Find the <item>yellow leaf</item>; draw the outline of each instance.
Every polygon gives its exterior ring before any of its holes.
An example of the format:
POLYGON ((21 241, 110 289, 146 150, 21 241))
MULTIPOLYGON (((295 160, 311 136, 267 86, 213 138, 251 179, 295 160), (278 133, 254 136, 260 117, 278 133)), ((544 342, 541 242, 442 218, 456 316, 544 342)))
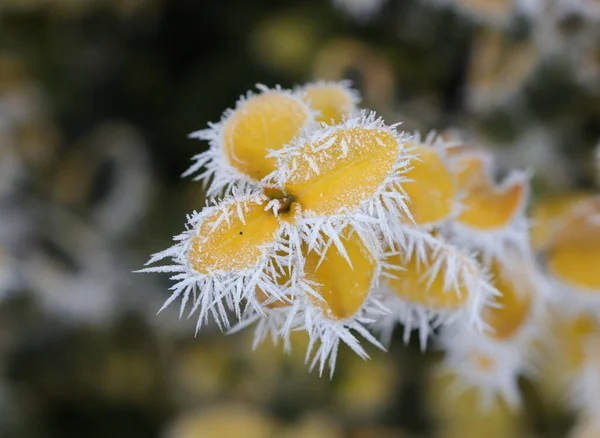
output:
POLYGON ((574 192, 556 196, 552 196, 542 199, 536 203, 531 212, 530 216, 533 226, 531 232, 531 241, 534 249, 541 250, 551 244, 557 232, 568 217, 573 208, 580 203, 591 197, 591 193, 579 192, 574 192))
POLYGON ((250 438, 264 438, 273 436, 277 428, 276 422, 253 408, 243 405, 227 404, 206 409, 183 416, 171 427, 166 437, 171 438, 194 438, 198 437, 209 438, 239 437, 250 438))
POLYGON ((492 283, 502 295, 494 297, 494 302, 501 307, 492 307, 488 306, 484 308, 483 318, 486 323, 491 326, 492 330, 488 335, 499 340, 505 340, 513 337, 523 326, 531 314, 533 294, 533 284, 530 280, 526 271, 527 267, 521 266, 516 267, 523 272, 509 272, 502 266, 498 260, 493 260, 490 270, 494 277, 492 283))
POLYGON ((300 145, 292 162, 287 164, 290 175, 284 183, 285 190, 301 205, 304 211, 309 211, 317 215, 332 215, 352 211, 358 208, 363 202, 373 198, 393 170, 400 153, 399 139, 385 128, 359 127, 343 127, 334 130, 328 135, 314 142, 308 141, 300 145))
POLYGON ((316 120, 319 122, 324 122, 330 124, 336 124, 341 122, 344 116, 348 115, 356 109, 355 98, 350 90, 342 84, 333 82, 325 82, 308 85, 304 89, 306 94, 304 99, 314 110, 318 110, 321 114, 316 120))
POLYGON ((477 156, 462 156, 455 161, 458 170, 457 179, 459 191, 464 194, 463 209, 458 217, 458 221, 470 227, 484 231, 492 231, 506 227, 516 218, 523 208, 528 192, 528 182, 524 179, 517 179, 508 184, 498 186, 492 182, 486 172, 484 158, 477 156))
POLYGON ((564 317, 558 314, 553 326, 552 336, 556 343, 558 351, 557 356, 562 366, 561 369, 570 374, 578 373, 587 356, 588 344, 591 337, 596 336, 600 333, 600 327, 594 316, 587 314, 583 314, 573 317, 564 317))
POLYGON ((192 242, 188 255, 189 261, 192 266, 198 273, 207 274, 212 271, 238 272, 255 267, 264 255, 264 250, 262 246, 275 243, 276 236, 280 226, 278 219, 271 210, 265 211, 268 200, 261 198, 253 197, 238 201, 229 208, 229 222, 222 217, 224 213, 221 209, 216 209, 205 218, 192 242), (242 221, 237 212, 238 207, 244 212, 242 221), (215 224, 220 221, 215 228, 215 224))
POLYGON ((320 310, 326 318, 334 320, 341 320, 350 318, 357 313, 368 298, 376 268, 376 262, 356 232, 347 237, 351 230, 347 229, 342 238, 345 250, 353 266, 351 266, 335 245, 329 246, 323 260, 317 252, 313 251, 306 254, 306 274, 309 279, 321 285, 313 288, 324 300, 309 295, 312 304, 320 310))
POLYGON ((322 79, 337 81, 347 76, 348 71, 353 71, 360 78, 361 88, 366 100, 371 104, 375 103, 378 108, 384 108, 393 103, 396 87, 397 78, 392 65, 388 57, 357 39, 338 38, 326 42, 316 54, 314 64, 314 76, 322 79))
MULTIPOLYGON (((410 152, 418 155, 418 159, 411 162, 411 169, 405 174, 406 178, 414 180, 403 185, 403 189, 410 199, 408 207, 416 225, 433 224, 449 217, 454 210, 456 198, 456 185, 453 177, 446 165, 436 150, 426 145, 419 145, 410 152)), ((407 142, 407 148, 414 145, 407 142)))
POLYGON ((269 150, 278 150, 291 141, 311 119, 310 111, 303 101, 290 94, 279 91, 267 91, 262 94, 251 97, 235 110, 225 122, 222 133, 224 152, 231 165, 240 172, 256 180, 260 180, 275 169, 276 159, 266 157, 269 150))
POLYGON ((504 403, 497 400, 489 410, 482 409, 479 395, 475 387, 457 395, 451 390, 451 386, 457 377, 453 375, 447 375, 441 376, 435 375, 429 380, 428 389, 428 401, 433 413, 442 427, 439 428, 439 437, 446 438, 478 438, 485 437, 492 438, 525 437, 525 427, 519 414, 510 411, 504 403))
MULTIPOLYGON (((413 251, 407 261, 405 254, 398 254, 387 257, 385 262, 390 265, 403 268, 400 270, 389 269, 387 273, 396 277, 384 279, 389 288, 399 297, 406 301, 436 310, 456 310, 464 306, 469 298, 469 292, 461 279, 448 287, 445 282, 448 266, 444 262, 432 282, 428 274, 433 266, 440 257, 445 257, 450 249, 436 253, 431 246, 427 245, 425 251, 427 260, 420 260, 417 256, 417 252, 413 251)), ((467 262, 459 257, 460 268, 464 267, 467 262)))
POLYGON ((547 268, 550 273, 564 283, 583 289, 594 291, 600 291, 600 272, 598 268, 600 264, 600 220, 600 198, 596 197, 583 204, 579 204, 576 211, 566 220, 556 234, 554 242, 548 250, 547 259, 547 268))

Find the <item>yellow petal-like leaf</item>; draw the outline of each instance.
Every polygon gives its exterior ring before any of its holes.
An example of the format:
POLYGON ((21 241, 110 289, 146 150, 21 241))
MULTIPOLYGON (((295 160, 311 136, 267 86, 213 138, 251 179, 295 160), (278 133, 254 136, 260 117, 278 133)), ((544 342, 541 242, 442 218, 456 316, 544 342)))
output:
POLYGON ((376 262, 356 233, 352 233, 349 238, 341 237, 348 257, 352 263, 352 267, 333 243, 328 249, 323 260, 319 254, 313 251, 307 254, 305 267, 307 278, 321 285, 313 287, 324 300, 309 295, 310 299, 314 306, 320 309, 325 317, 332 320, 341 320, 350 318, 357 313, 368 298, 376 268, 376 262))
POLYGON ((453 284, 449 285, 445 282, 448 266, 444 262, 432 280, 429 274, 433 266, 438 262, 440 257, 444 257, 448 254, 444 252, 436 252, 428 245, 425 250, 426 254, 426 260, 420 260, 415 250, 408 259, 402 254, 393 255, 385 259, 387 264, 402 268, 402 270, 390 270, 389 274, 396 278, 386 278, 387 287, 405 301, 437 310, 455 310, 463 307, 469 298, 469 292, 460 278, 453 284))
POLYGON ((557 232, 568 218, 569 214, 575 206, 591 197, 590 193, 578 192, 556 196, 552 196, 541 200, 534 206, 530 215, 531 221, 533 225, 531 232, 531 242, 535 250, 539 250, 548 246, 553 240, 557 232))
POLYGON ((324 122, 330 124, 336 124, 341 122, 344 116, 348 115, 356 109, 355 103, 355 99, 350 90, 342 84, 331 82, 319 83, 305 87, 305 101, 310 104, 310 107, 319 111, 321 115, 316 118, 317 122, 324 122))
POLYGON ((455 388, 457 376, 445 374, 447 375, 435 375, 428 381, 427 396, 427 403, 436 419, 443 425, 438 436, 442 438, 479 438, 484 437, 491 438, 521 437, 522 427, 518 413, 510 410, 504 403, 496 402, 488 409, 482 409, 481 400, 476 388, 469 389, 457 395, 455 388))
POLYGON ((311 119, 310 111, 304 102, 292 95, 277 91, 266 91, 265 93, 251 97, 233 112, 225 123, 222 134, 224 151, 231 165, 240 172, 256 180, 260 180, 275 169, 276 159, 266 157, 269 150, 278 150, 291 141, 311 119))
POLYGON ((305 211, 309 211, 317 215, 332 215, 356 210, 363 202, 374 197, 392 171, 400 154, 399 140, 394 134, 384 127, 369 128, 360 126, 352 127, 343 126, 333 129, 328 135, 319 137, 315 140, 308 139, 295 151, 295 155, 286 165, 289 175, 284 183, 285 191, 295 198, 305 211))
POLYGON ((523 272, 517 272, 509 271, 501 265, 498 260, 493 260, 490 270, 494 277, 492 283, 502 295, 494 297, 494 300, 500 307, 493 307, 489 306, 484 309, 483 319, 490 326, 492 330, 489 335, 499 340, 505 340, 513 337, 523 326, 531 315, 533 294, 533 284, 528 275, 527 266, 514 266, 523 272))
POLYGON ((557 321, 553 324, 552 336, 556 343, 557 349, 557 356, 561 363, 563 371, 573 374, 578 372, 586 359, 590 340, 594 336, 600 335, 600 327, 597 321, 592 315, 586 314, 582 314, 574 317, 565 317, 561 315, 557 315, 557 321))
POLYGON ((366 100, 371 104, 376 103, 378 107, 385 107, 393 102, 393 96, 395 95, 397 79, 396 75, 388 57, 357 39, 338 38, 331 40, 322 46, 316 54, 314 64, 314 76, 328 80, 338 80, 347 77, 348 70, 354 72, 361 82, 361 90, 364 94, 366 100))
POLYGON ((187 414, 178 419, 168 431, 165 437, 172 438, 192 438, 201 436, 205 438, 243 437, 250 438, 261 438, 273 436, 277 428, 276 422, 259 411, 244 405, 228 405, 216 406, 187 414))
MULTIPOLYGON (((419 157, 411 163, 411 169, 405 174, 406 178, 414 180, 402 186, 410 200, 408 207, 416 225, 432 224, 448 218, 452 213, 455 206, 456 196, 456 185, 452 175, 437 151, 431 147, 424 145, 419 145, 411 151, 419 157)), ((407 147, 414 146, 408 142, 407 147)))
POLYGON ((463 202, 463 208, 458 218, 459 222, 473 228, 485 231, 491 231, 503 228, 509 225, 521 211, 525 202, 528 191, 528 182, 524 179, 517 179, 501 186, 496 186, 486 173, 485 162, 480 156, 467 156, 457 159, 456 166, 459 170, 457 174, 458 190, 464 194, 463 202))
POLYGON ((188 255, 189 262, 196 271, 202 274, 207 274, 212 271, 237 272, 253 268, 258 264, 264 255, 264 245, 274 244, 280 225, 278 219, 271 210, 265 211, 268 200, 252 197, 237 202, 228 207, 227 221, 222 209, 216 209, 204 219, 196 236, 193 240, 188 255), (243 212, 243 220, 238 214, 238 209, 243 212))
POLYGON ((583 289, 593 291, 600 291, 600 242, 600 198, 596 198, 585 204, 581 204, 576 208, 577 212, 564 222, 547 254, 547 268, 550 273, 564 283, 583 289))

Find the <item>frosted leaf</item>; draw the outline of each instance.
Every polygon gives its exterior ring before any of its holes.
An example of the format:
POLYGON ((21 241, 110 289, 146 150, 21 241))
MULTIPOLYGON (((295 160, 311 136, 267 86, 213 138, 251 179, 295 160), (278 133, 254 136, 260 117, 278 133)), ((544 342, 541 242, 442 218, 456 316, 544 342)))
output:
POLYGON ((329 124, 336 124, 342 122, 344 118, 349 116, 357 110, 357 106, 360 101, 360 97, 357 91, 351 88, 349 81, 342 81, 338 82, 328 81, 320 81, 307 84, 302 87, 305 102, 312 108, 321 114, 317 117, 317 122, 323 122, 329 124))
MULTIPOLYGON (((586 341, 583 361, 578 373, 575 375, 569 391, 569 405, 578 410, 583 414, 589 416, 597 421, 598 415, 600 412, 600 350, 597 342, 597 338, 591 338, 586 341)), ((596 431, 600 430, 599 424, 596 424, 596 431)), ((580 435, 583 436, 597 436, 597 433, 593 435, 580 435)))
POLYGON ((564 387, 572 386, 577 376, 581 374, 588 358, 590 345, 595 342, 600 334, 600 325, 598 320, 592 312, 571 312, 559 303, 554 303, 549 313, 548 323, 544 328, 546 332, 545 342, 547 349, 544 366, 551 364, 560 376, 560 384, 564 387))
POLYGON ((458 194, 455 179, 450 171, 445 154, 447 149, 452 147, 454 143, 443 141, 441 137, 436 137, 435 133, 431 133, 422 140, 420 134, 416 133, 413 139, 405 145, 417 157, 411 163, 411 167, 404 176, 412 181, 412 183, 403 185, 403 189, 410 200, 408 207, 415 224, 428 227, 439 224, 458 213, 458 194))
POLYGON ((437 422, 444 425, 444 435, 449 436, 467 438, 497 438, 516 437, 523 433, 522 413, 501 402, 491 394, 485 395, 472 388, 462 385, 460 379, 451 369, 447 369, 443 365, 433 368, 432 376, 427 381, 427 390, 430 409, 435 413, 437 422))
POLYGON ((174 238, 178 243, 165 251, 155 254, 147 264, 151 265, 165 259, 170 259, 172 264, 145 268, 140 272, 160 272, 174 274, 170 279, 178 281, 171 289, 173 293, 164 305, 163 309, 177 299, 181 299, 181 315, 190 304, 190 315, 199 312, 198 330, 211 314, 220 327, 229 327, 227 312, 233 309, 240 318, 242 303, 259 308, 255 293, 257 287, 270 297, 281 299, 286 298, 279 283, 284 265, 293 271, 297 262, 293 247, 289 240, 291 225, 268 209, 270 199, 260 193, 242 197, 232 197, 188 217, 187 231, 174 238))
POLYGON ((483 410, 490 410, 500 398, 512 407, 520 407, 521 399, 518 386, 518 379, 520 375, 529 370, 525 361, 523 348, 510 343, 494 344, 482 341, 479 335, 471 331, 457 327, 445 328, 442 334, 442 342, 450 346, 447 350, 443 365, 444 370, 455 375, 454 391, 458 393, 474 389, 479 394, 479 403, 483 410))
MULTIPOLYGON (((405 146, 406 138, 396 132, 394 126, 388 127, 373 113, 364 112, 333 126, 324 125, 305 132, 282 150, 272 153, 278 160, 278 169, 265 180, 280 188, 302 206, 302 218, 298 224, 309 241, 311 249, 319 241, 318 236, 323 235, 334 240, 339 231, 350 225, 362 236, 376 235, 381 231, 387 237, 391 236, 394 227, 412 219, 407 206, 408 199, 403 190, 404 184, 412 183, 404 176, 414 158, 405 146)), ((377 239, 364 237, 372 242, 377 239)))
POLYGON ((362 359, 369 358, 358 340, 350 331, 354 331, 374 345, 383 348, 365 327, 369 320, 365 315, 370 312, 382 314, 384 310, 372 292, 378 281, 379 267, 377 256, 372 254, 357 233, 347 227, 341 234, 346 254, 342 254, 337 246, 330 244, 323 255, 311 251, 306 253, 305 280, 310 287, 303 295, 304 302, 299 317, 303 328, 309 333, 310 343, 307 355, 307 361, 315 349, 310 368, 319 365, 320 374, 328 364, 332 375, 335 368, 335 363, 340 341, 347 345, 362 359))
POLYGON ((593 197, 593 194, 589 192, 575 192, 562 195, 553 195, 541 198, 534 204, 529 216, 532 222, 531 235, 531 243, 534 250, 539 251, 546 250, 552 243, 560 230, 569 219, 573 210, 581 203, 585 202, 593 197))
POLYGON ((316 113, 307 106, 301 93, 294 93, 277 87, 272 89, 259 85, 259 94, 250 92, 237 102, 235 109, 226 111, 218 124, 208 124, 210 128, 192 133, 190 137, 209 141, 210 149, 193 157, 195 163, 185 172, 184 176, 196 174, 203 169, 195 178, 209 185, 208 194, 212 196, 220 194, 224 189, 226 193, 233 187, 249 188, 256 187, 260 180, 275 169, 276 159, 266 156, 270 150, 278 150, 293 139, 302 129, 315 121, 316 113))
POLYGON ((500 183, 496 183, 493 177, 492 156, 484 153, 469 152, 452 157, 451 163, 457 179, 460 199, 460 212, 449 228, 447 235, 451 236, 451 240, 459 246, 483 253, 484 257, 502 256, 508 246, 518 247, 521 252, 529 251, 529 226, 525 213, 529 192, 529 172, 513 171, 500 183))
POLYGON ((545 252, 546 270, 550 277, 556 299, 566 307, 574 311, 591 311, 600 316, 600 276, 598 270, 600 259, 600 224, 597 219, 600 211, 600 197, 591 197, 576 204, 571 211, 557 229, 545 252))
POLYGON ((400 245, 400 251, 387 252, 383 258, 380 284, 383 304, 391 310, 391 315, 379 319, 374 325, 375 331, 381 333, 384 339, 389 340, 395 325, 399 323, 404 325, 404 341, 408 342, 412 329, 418 330, 421 347, 425 348, 429 336, 434 328, 460 320, 464 324, 470 326, 476 331, 482 331, 485 325, 481 319, 482 309, 491 302, 492 297, 498 293, 491 283, 488 271, 479 264, 472 254, 464 253, 454 246, 422 230, 414 228, 404 229, 404 238, 406 242, 400 245))
POLYGON ((484 231, 493 231, 506 227, 518 216, 522 214, 527 198, 529 188, 527 174, 513 173, 500 184, 496 184, 492 178, 491 157, 481 155, 469 154, 456 159, 454 165, 457 170, 457 179, 459 188, 464 194, 462 201, 463 207, 457 221, 472 228, 484 231))
POLYGON ((384 348, 364 327, 373 320, 366 317, 367 313, 374 315, 386 313, 384 309, 372 293, 379 277, 379 266, 377 257, 370 252, 358 234, 348 227, 339 235, 343 242, 344 254, 331 241, 325 248, 323 253, 308 249, 305 244, 303 250, 304 269, 302 279, 286 289, 287 299, 286 304, 273 306, 263 302, 264 319, 257 311, 250 310, 244 314, 243 320, 235 330, 240 330, 255 323, 255 346, 269 336, 276 344, 279 339, 283 339, 285 347, 289 349, 289 336, 292 331, 301 330, 308 332, 310 340, 306 358, 311 370, 318 365, 320 375, 327 366, 333 375, 340 342, 345 344, 364 360, 368 357, 358 338, 351 332, 355 332, 372 344, 384 348))
POLYGON ((538 297, 536 280, 532 265, 516 257, 511 261, 510 268, 500 260, 494 259, 491 264, 490 271, 493 277, 492 283, 501 294, 493 298, 493 305, 486 307, 483 311, 483 319, 489 328, 487 335, 499 341, 514 339, 524 329, 531 320, 538 297))
POLYGON ((492 283, 501 294, 494 296, 490 305, 482 309, 482 319, 485 326, 485 331, 476 331, 459 321, 442 329, 440 342, 446 353, 445 366, 458 376, 461 386, 477 388, 486 403, 497 397, 503 398, 509 405, 517 406, 521 403, 518 388, 518 377, 523 374, 533 375, 534 371, 533 360, 536 353, 535 343, 539 341, 541 333, 538 324, 542 310, 539 289, 538 273, 534 261, 525 254, 512 252, 510 259, 504 260, 493 259, 489 268, 493 276, 492 283))

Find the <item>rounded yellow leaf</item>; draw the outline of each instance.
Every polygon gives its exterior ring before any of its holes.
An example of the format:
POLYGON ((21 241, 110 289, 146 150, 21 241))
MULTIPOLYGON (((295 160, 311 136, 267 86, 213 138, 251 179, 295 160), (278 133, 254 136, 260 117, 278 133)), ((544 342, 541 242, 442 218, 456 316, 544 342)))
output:
MULTIPOLYGON (((424 145, 418 145, 411 152, 418 155, 418 159, 411 162, 411 168, 404 176, 414 181, 402 185, 410 200, 408 206, 415 223, 419 225, 432 224, 448 218, 452 213, 454 209, 457 195, 455 182, 453 177, 446 165, 437 151, 431 147, 424 145)), ((414 146, 407 142, 407 147, 414 146)))
POLYGON ((494 297, 494 301, 500 307, 494 307, 488 306, 484 308, 483 320, 493 329, 488 335, 498 340, 506 340, 513 337, 524 325, 530 316, 532 308, 533 291, 530 289, 534 285, 526 278, 527 272, 509 272, 503 268, 498 260, 493 260, 490 270, 494 277, 492 283, 502 295, 494 297), (515 276, 520 278, 515 280, 515 276))
POLYGON ((464 306, 469 299, 469 292, 461 280, 449 285, 445 281, 447 274, 448 265, 443 263, 432 281, 429 273, 440 257, 448 255, 442 252, 435 253, 431 247, 427 246, 425 250, 426 254, 426 260, 419 260, 415 250, 407 260, 405 255, 401 254, 392 255, 386 259, 386 264, 402 268, 402 270, 390 270, 389 274, 395 277, 385 279, 390 290, 403 300, 437 310, 455 310, 464 306))
POLYGON ((299 144, 293 155, 285 165, 287 176, 283 182, 285 190, 301 205, 304 211, 308 211, 318 216, 332 215, 354 211, 364 202, 374 198, 395 167, 401 152, 398 138, 386 127, 347 126, 341 125, 323 135, 310 137, 299 144))
POLYGON ((558 314, 559 321, 557 321, 553 328, 552 335, 557 344, 557 356, 566 371, 573 374, 579 371, 586 360, 588 348, 588 342, 592 336, 597 336, 600 332, 600 327, 597 321, 592 315, 586 314, 582 314, 575 317, 562 319, 558 314))
POLYGON ((576 210, 563 224, 556 234, 554 241, 547 253, 547 269, 555 277, 567 284, 590 291, 600 291, 600 272, 598 268, 600 264, 600 198, 596 197, 583 204, 579 204, 576 210))
POLYGON ((271 210, 265 210, 268 200, 264 198, 252 197, 236 201, 223 209, 217 208, 205 217, 191 243, 188 255, 189 262, 195 271, 201 274, 208 274, 213 271, 236 272, 250 269, 256 266, 264 256, 264 245, 274 244, 280 225, 278 219, 271 210), (238 211, 243 211, 243 220, 238 211))
POLYGON ((457 176, 458 190, 465 195, 462 201, 463 207, 458 218, 459 222, 473 228, 485 231, 491 231, 503 228, 509 225, 522 210, 528 194, 528 184, 525 178, 514 179, 507 184, 496 186, 486 173, 486 164, 483 158, 478 156, 462 156, 455 161, 458 171, 457 176))
POLYGON ((397 78, 392 65, 388 57, 357 39, 340 38, 331 40, 325 43, 315 56, 313 72, 314 76, 326 80, 336 81, 347 77, 347 73, 352 70, 359 79, 364 97, 371 107, 384 108, 393 103, 393 97, 396 93, 396 84, 397 78))
POLYGON ((542 199, 535 204, 531 212, 530 216, 533 226, 531 230, 531 242, 535 250, 539 250, 545 248, 551 244, 557 232, 568 218, 569 214, 575 206, 590 198, 592 194, 581 192, 574 192, 556 196, 552 196, 542 199))
POLYGON ((204 409, 200 412, 188 414, 177 420, 166 435, 169 438, 195 438, 200 436, 204 438, 222 438, 226 437, 263 438, 273 436, 277 429, 277 425, 274 420, 248 406, 231 404, 204 409))
POLYGON ((304 87, 305 95, 304 101, 309 104, 312 109, 320 111, 321 115, 316 118, 317 122, 324 122, 330 124, 336 124, 341 122, 343 118, 353 112, 356 108, 356 102, 357 98, 354 94, 353 90, 350 90, 344 83, 328 82, 311 84, 304 87))
MULTIPOLYGON (((308 296, 313 305, 318 308, 327 319, 336 320, 343 320, 353 317, 361 308, 368 298, 376 268, 376 261, 366 248, 364 243, 356 233, 351 233, 350 237, 341 236, 344 247, 352 266, 334 244, 330 245, 323 259, 316 251, 307 252, 305 268, 308 279, 320 285, 313 287, 322 299, 309 295, 308 296)), ((345 235, 350 234, 347 229, 345 235)))
POLYGON ((600 247, 599 249, 600 239, 595 238, 595 243, 565 245, 559 248, 553 250, 548 262, 549 271, 557 278, 564 282, 579 288, 586 289, 593 291, 600 291, 600 272, 597 270, 600 265, 600 247))
POLYGON ((276 165, 276 159, 265 157, 270 150, 278 150, 291 141, 312 118, 310 110, 304 102, 293 95, 277 90, 268 90, 261 94, 251 97, 236 108, 224 123, 222 137, 224 153, 233 168, 253 179, 259 180, 274 170, 276 165))
POLYGON ((446 438, 480 438, 484 436, 489 438, 524 437, 525 433, 518 413, 510 410, 506 404, 498 400, 488 409, 482 408, 481 398, 477 388, 470 388, 457 394, 454 387, 461 380, 458 376, 448 373, 440 373, 427 380, 427 403, 437 421, 444 425, 439 431, 439 437, 446 438))

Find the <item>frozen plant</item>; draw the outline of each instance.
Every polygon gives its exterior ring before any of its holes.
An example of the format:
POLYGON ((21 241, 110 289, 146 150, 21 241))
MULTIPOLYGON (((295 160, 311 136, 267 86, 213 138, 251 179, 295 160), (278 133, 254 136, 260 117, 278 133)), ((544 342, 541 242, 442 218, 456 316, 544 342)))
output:
POLYGON ((333 373, 340 344, 345 344, 363 359, 368 357, 358 336, 383 350, 396 324, 403 324, 406 342, 413 330, 417 330, 423 349, 436 327, 453 326, 473 336, 489 329, 488 312, 501 295, 485 260, 477 255, 479 242, 498 258, 504 237, 516 235, 508 232, 526 197, 526 179, 514 178, 499 186, 488 180, 482 164, 462 166, 472 155, 434 133, 424 135, 399 131, 399 124, 389 125, 372 111, 356 109, 360 96, 345 83, 318 82, 289 90, 259 86, 260 94, 248 94, 216 124, 192 136, 209 141, 209 150, 198 155, 188 173, 204 183, 213 198, 202 211, 188 215, 186 229, 171 248, 153 255, 143 272, 167 272, 175 283, 163 308, 180 299, 180 314, 197 315, 197 331, 212 319, 223 330, 234 332, 254 326, 254 346, 268 338, 291 349, 290 332, 301 330, 308 332, 309 342, 306 359, 310 366, 333 373), (490 212, 480 196, 489 195, 502 207, 490 212), (473 230, 480 221, 489 226, 473 230), (505 210, 510 207, 503 217, 493 212, 505 210), (480 237, 490 231, 490 238, 480 237))

